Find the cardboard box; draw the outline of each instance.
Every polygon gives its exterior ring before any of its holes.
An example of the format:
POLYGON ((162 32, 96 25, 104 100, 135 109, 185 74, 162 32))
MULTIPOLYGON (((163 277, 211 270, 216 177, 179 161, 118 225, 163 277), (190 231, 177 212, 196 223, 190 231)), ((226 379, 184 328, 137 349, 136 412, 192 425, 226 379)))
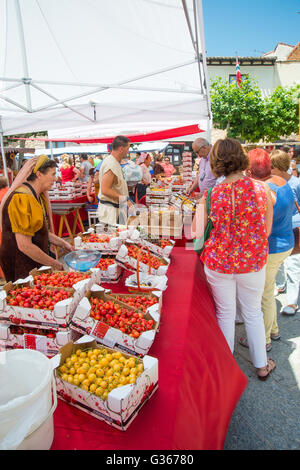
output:
MULTIPOLYGON (((61 348, 58 355, 52 359, 56 364, 55 373, 57 394, 60 399, 93 416, 120 430, 125 431, 140 411, 141 407, 148 401, 158 388, 158 360, 150 356, 145 356, 142 360, 144 367, 144 371, 137 378, 136 383, 116 388, 109 392, 107 400, 104 400, 91 393, 86 391, 79 387, 64 381, 60 375, 58 368, 65 362, 65 359, 75 353, 77 349, 81 349, 85 350, 90 348, 97 349, 102 347, 89 337, 83 337, 79 342, 75 343, 71 342, 61 348)), ((105 348, 111 353, 116 351, 111 348, 105 348)), ((125 358, 131 357, 124 353, 125 358)))
POLYGON ((64 331, 44 330, 44 334, 41 333, 41 329, 35 328, 30 328, 30 331, 23 327, 10 324, 0 323, 0 351, 4 351, 12 349, 34 349, 44 354, 49 357, 56 355, 61 347, 71 341, 75 341, 81 337, 79 333, 69 328, 64 331))
MULTIPOLYGON (((102 273, 99 268, 91 268, 91 270, 83 273, 89 275, 89 278, 80 281, 76 283, 72 286, 74 290, 78 291, 80 296, 84 296, 86 292, 90 289, 92 285, 101 283, 102 273)), ((48 266, 42 266, 42 267, 34 269, 30 271, 28 279, 35 285, 35 280, 39 275, 44 274, 56 273, 63 274, 67 274, 67 271, 56 271, 52 268, 48 266)), ((74 271, 71 268, 70 271, 74 271)))
MULTIPOLYGON (((138 338, 134 338, 116 328, 112 327, 105 323, 94 319, 90 316, 91 306, 90 302, 95 297, 101 298, 105 301, 116 300, 107 294, 104 288, 94 285, 86 296, 80 301, 72 318, 70 327, 82 334, 88 334, 104 345, 128 352, 133 355, 142 356, 147 354, 155 338, 160 317, 154 308, 143 316, 148 320, 154 320, 154 328, 142 333, 138 338)), ((121 308, 138 311, 119 301, 118 302, 121 308)))
POLYGON ((163 240, 162 238, 154 239, 152 240, 151 238, 147 239, 141 238, 140 243, 140 244, 144 246, 148 249, 154 254, 156 254, 162 257, 169 258, 173 249, 175 245, 175 241, 171 240, 168 239, 168 241, 171 245, 167 246, 163 248, 161 247, 161 243, 163 240))
MULTIPOLYGON (((180 237, 182 234, 183 222, 181 209, 179 208, 174 209, 168 206, 164 207, 152 207, 148 213, 144 212, 137 216, 128 218, 128 224, 134 227, 139 227, 146 237, 150 236, 153 238, 168 237, 180 237)), ((143 238, 142 234, 140 238, 143 238)))
POLYGON ((115 262, 115 255, 109 254, 103 254, 101 258, 102 259, 108 258, 112 258, 114 259, 114 263, 108 266, 107 270, 101 270, 100 268, 101 274, 101 282, 106 283, 118 283, 121 277, 123 272, 123 268, 115 262))
POLYGON ((87 232, 79 233, 74 239, 74 243, 75 249, 94 249, 102 252, 103 253, 117 253, 124 240, 129 238, 135 240, 139 239, 139 232, 133 228, 126 227, 123 229, 117 229, 117 231, 113 231, 113 229, 109 229, 103 233, 97 232, 98 224, 89 228, 87 232), (89 236, 95 233, 100 236, 102 235, 110 239, 106 242, 94 242, 96 243, 83 242, 82 237, 85 236, 89 236))
POLYGON ((170 196, 169 195, 165 196, 161 195, 146 195, 146 204, 167 204, 169 201, 170 196))
POLYGON ((146 191, 146 195, 148 195, 152 197, 155 196, 169 196, 171 192, 171 190, 169 186, 165 187, 157 186, 153 187, 147 187, 146 191))
MULTIPOLYGON (((146 253, 149 251, 140 244, 131 241, 131 240, 127 240, 120 248, 116 256, 116 262, 126 269, 134 271, 138 270, 137 269, 137 259, 134 258, 128 255, 128 249, 130 245, 135 246, 142 250, 142 253, 146 253)), ((163 263, 156 269, 147 265, 142 262, 139 262, 139 272, 145 272, 149 274, 158 275, 165 275, 168 269, 170 262, 169 258, 160 257, 162 256, 151 254, 163 263)))
MULTIPOLYGON (((22 278, 14 283, 10 282, 4 285, 0 293, 0 321, 3 321, 30 327, 41 327, 47 329, 52 329, 59 330, 68 328, 72 316, 82 296, 82 292, 79 290, 64 288, 63 290, 70 292, 72 296, 56 303, 53 310, 34 308, 28 308, 9 305, 6 300, 9 291, 21 287, 32 287, 32 281, 29 277, 24 280, 22 278)), ((53 287, 46 287, 47 290, 52 291, 58 289, 53 287)))
POLYGON ((171 203, 176 207, 182 211, 184 213, 194 213, 196 209, 196 200, 178 193, 171 196, 171 203))
POLYGON ((93 242, 91 243, 83 241, 83 236, 89 237, 90 235, 95 233, 94 229, 90 228, 87 232, 79 233, 74 239, 74 246, 76 250, 96 250, 107 253, 115 253, 118 251, 120 244, 120 238, 114 234, 114 235, 106 233, 102 235, 107 237, 109 241, 101 242, 93 242))

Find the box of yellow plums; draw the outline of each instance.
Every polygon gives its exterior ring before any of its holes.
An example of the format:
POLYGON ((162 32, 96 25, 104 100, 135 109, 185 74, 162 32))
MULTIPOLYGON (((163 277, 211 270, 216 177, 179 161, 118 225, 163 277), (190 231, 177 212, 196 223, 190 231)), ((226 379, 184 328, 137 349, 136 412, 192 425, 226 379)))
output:
POLYGON ((55 373, 57 393, 59 398, 97 418, 121 430, 125 431, 139 412, 142 407, 158 388, 158 360, 150 356, 145 356, 141 359, 126 353, 100 345, 91 336, 84 336, 76 342, 69 342, 58 351, 55 373))

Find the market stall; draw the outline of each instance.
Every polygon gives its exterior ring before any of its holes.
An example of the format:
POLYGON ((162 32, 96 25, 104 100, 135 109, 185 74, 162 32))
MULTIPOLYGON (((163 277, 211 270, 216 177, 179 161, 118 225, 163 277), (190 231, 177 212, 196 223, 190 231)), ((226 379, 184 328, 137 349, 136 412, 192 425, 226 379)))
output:
MULTIPOLYGON (((247 384, 247 379, 238 366, 217 323, 214 303, 207 285, 201 261, 194 251, 164 237, 160 240, 142 236, 137 229, 124 226, 108 226, 98 223, 87 232, 78 234, 74 241, 78 253, 95 254, 97 266, 85 274, 71 271, 59 273, 46 267, 31 271, 28 278, 4 286, 0 304, 0 349, 26 348, 34 349, 61 360, 54 365, 58 400, 54 416, 54 437, 52 449, 167 449, 171 450, 200 449, 222 449, 233 410, 247 384), (121 380, 119 362, 115 360, 108 364, 104 356, 102 370, 91 364, 77 363, 78 354, 66 355, 66 350, 72 351, 75 346, 86 357, 87 341, 93 341, 96 347, 111 352, 109 361, 114 357, 123 357, 123 361, 133 361, 130 376, 124 370, 123 381, 109 388, 111 373, 115 380, 121 380), (137 363, 147 368, 137 382, 137 363), (117 402, 126 415, 118 421, 119 414, 114 411, 117 402), (117 395, 127 397, 130 391, 130 400, 118 401, 117 395), (36 309, 34 303, 37 295, 40 299, 36 309), (26 305, 22 300, 26 294, 26 305)), ((77 271, 81 266, 67 263, 77 271)))
MULTIPOLYGON (((208 289, 200 260, 194 252, 175 247, 172 253, 172 260, 168 273, 168 287, 163 297, 163 314, 159 333, 148 354, 159 359, 159 385, 158 390, 140 412, 125 432, 120 431, 59 400, 54 416, 55 434, 52 450, 67 449, 123 450, 130 449, 165 449, 169 450, 200 449, 222 449, 232 413, 247 383, 247 379, 238 366, 232 355, 217 323, 214 304, 208 289)), ((116 292, 125 291, 124 278, 118 285, 102 284, 116 292)))

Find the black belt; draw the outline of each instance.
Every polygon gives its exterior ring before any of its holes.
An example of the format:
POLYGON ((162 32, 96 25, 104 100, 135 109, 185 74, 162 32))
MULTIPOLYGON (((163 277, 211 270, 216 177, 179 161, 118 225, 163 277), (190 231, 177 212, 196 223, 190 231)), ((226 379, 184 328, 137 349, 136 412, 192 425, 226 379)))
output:
POLYGON ((119 208, 119 204, 111 202, 111 201, 102 200, 98 201, 102 204, 110 205, 118 209, 119 208))

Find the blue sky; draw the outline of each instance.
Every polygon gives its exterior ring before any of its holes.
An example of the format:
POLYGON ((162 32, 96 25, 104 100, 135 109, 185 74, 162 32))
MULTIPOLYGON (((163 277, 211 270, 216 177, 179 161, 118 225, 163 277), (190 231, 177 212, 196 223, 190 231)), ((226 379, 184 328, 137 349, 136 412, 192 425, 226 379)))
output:
POLYGON ((300 0, 202 0, 204 21, 205 37, 207 56, 235 56, 237 51, 238 56, 259 56, 266 52, 273 51, 278 41, 292 45, 296 45, 300 40, 300 12, 300 0))

